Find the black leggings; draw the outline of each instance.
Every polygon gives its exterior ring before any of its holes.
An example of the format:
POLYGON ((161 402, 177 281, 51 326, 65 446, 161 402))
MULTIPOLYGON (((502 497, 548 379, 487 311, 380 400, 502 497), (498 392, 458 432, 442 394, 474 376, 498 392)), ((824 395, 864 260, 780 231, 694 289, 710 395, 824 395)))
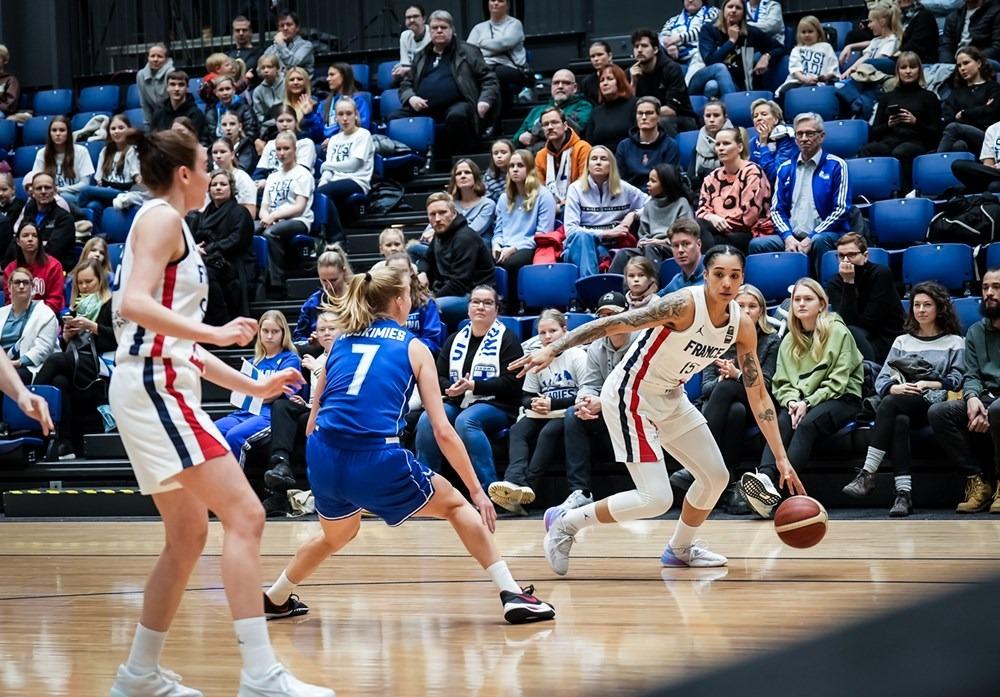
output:
POLYGON ((278 399, 273 402, 271 408, 271 456, 282 455, 291 463, 296 444, 305 442, 305 432, 310 410, 309 406, 294 402, 289 399, 278 399))
POLYGON ((910 474, 911 466, 910 437, 911 430, 920 428, 928 423, 927 416, 930 404, 921 396, 913 395, 890 395, 882 399, 877 409, 871 444, 875 448, 886 452, 892 459, 896 476, 910 474))
MULTIPOLYGON (((828 400, 808 409, 805 416, 795 429, 792 428, 791 419, 786 408, 779 410, 778 423, 782 441, 786 448, 790 463, 800 474, 807 466, 815 443, 823 438, 834 434, 849 422, 859 412, 860 402, 856 396, 851 395, 828 400)), ((765 445, 760 469, 774 478, 776 474, 775 458, 770 447, 765 445)))
POLYGON ((557 458, 563 446, 564 418, 538 419, 525 417, 516 422, 509 430, 509 464, 504 475, 504 480, 520 485, 535 486, 544 474, 547 463, 557 458), (531 442, 535 442, 534 453, 531 453, 531 442))
POLYGON ((1000 169, 977 162, 965 160, 955 160, 951 167, 953 175, 965 186, 968 193, 1000 192, 1000 169))
POLYGON ((84 389, 74 385, 74 377, 76 370, 76 363, 72 352, 58 351, 50 355, 41 366, 34 380, 35 384, 50 385, 59 389, 62 393, 61 408, 61 436, 71 439, 75 452, 82 453, 82 442, 86 424, 88 411, 93 412, 104 398, 107 383, 102 379, 84 389))
POLYGON ((527 265, 532 264, 535 248, 529 249, 520 249, 499 265, 507 271, 508 281, 507 295, 504 299, 507 315, 517 315, 519 310, 518 285, 518 278, 520 269, 527 265))
POLYGON ((309 235, 310 229, 305 223, 298 220, 280 220, 265 230, 264 235, 268 242, 268 249, 269 259, 268 268, 269 286, 276 288, 281 288, 285 286, 287 264, 286 259, 286 252, 292 238, 297 235, 309 235))
POLYGON ((740 463, 745 434, 750 416, 750 411, 745 387, 740 381, 730 379, 719 380, 701 410, 722 453, 725 463, 731 474, 736 471, 740 463))

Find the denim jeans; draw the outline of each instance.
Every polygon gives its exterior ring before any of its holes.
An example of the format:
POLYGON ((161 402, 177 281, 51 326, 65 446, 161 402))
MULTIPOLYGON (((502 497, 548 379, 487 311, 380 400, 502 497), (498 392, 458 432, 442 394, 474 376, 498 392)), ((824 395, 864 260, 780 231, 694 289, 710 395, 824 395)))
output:
POLYGON ((569 234, 564 243, 562 260, 577 265, 580 277, 597 274, 599 270, 598 262, 599 256, 599 238, 595 235, 585 232, 574 232, 569 234))
MULTIPOLYGON (((812 244, 809 254, 812 266, 818 278, 820 261, 825 252, 836 249, 836 243, 843 233, 823 232, 825 233, 813 233, 812 238, 812 244)), ((749 254, 781 252, 785 251, 784 241, 778 234, 755 237, 749 242, 749 254)))
POLYGON ((689 94, 698 95, 703 95, 710 98, 717 97, 737 91, 737 87, 727 67, 719 62, 699 69, 691 78, 688 88, 689 94))
MULTIPOLYGON (((471 405, 465 409, 446 403, 444 409, 448 419, 454 426, 468 452, 477 477, 484 489, 498 479, 494 463, 490 437, 503 428, 510 425, 512 420, 506 411, 486 402, 479 402, 471 405)), ((441 471, 443 457, 435 438, 429 418, 426 412, 419 417, 416 433, 416 447, 418 459, 437 473, 441 471)))
POLYGON ((442 321, 447 327, 449 332, 457 330, 459 324, 464 320, 468 318, 468 308, 469 296, 442 296, 435 299, 442 321))

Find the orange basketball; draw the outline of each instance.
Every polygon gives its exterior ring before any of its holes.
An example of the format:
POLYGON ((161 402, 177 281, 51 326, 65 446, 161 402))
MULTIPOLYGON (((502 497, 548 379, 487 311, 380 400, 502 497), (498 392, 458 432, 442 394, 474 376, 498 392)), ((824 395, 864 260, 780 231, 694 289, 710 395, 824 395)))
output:
POLYGON ((778 506, 774 516, 775 529, 780 539, 787 545, 797 548, 809 548, 819 543, 825 535, 827 530, 828 516, 827 512, 821 503, 811 497, 799 495, 788 498, 778 506))

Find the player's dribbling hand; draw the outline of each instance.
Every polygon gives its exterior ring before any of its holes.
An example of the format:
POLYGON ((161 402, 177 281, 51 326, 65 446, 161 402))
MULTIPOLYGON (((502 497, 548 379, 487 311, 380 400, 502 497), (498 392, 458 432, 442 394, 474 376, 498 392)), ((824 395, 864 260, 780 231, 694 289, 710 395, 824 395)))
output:
POLYGON ((790 495, 806 495, 806 490, 799 478, 796 472, 786 457, 776 459, 776 465, 779 476, 779 481, 778 485, 779 489, 787 487, 788 491, 790 495))
POLYGON ((221 327, 217 328, 215 336, 217 346, 228 346, 234 344, 244 346, 248 344, 255 338, 258 329, 258 325, 257 321, 250 318, 242 317, 237 317, 221 327))
POLYGON ((257 381, 253 395, 262 399, 268 399, 282 395, 289 395, 297 391, 305 382, 304 378, 299 371, 293 368, 286 368, 282 370, 272 373, 257 381))
POLYGON ((17 401, 18 408, 25 414, 39 422, 44 435, 48 435, 55 429, 52 421, 46 400, 42 397, 26 390, 24 390, 17 401))
POLYGON ((528 355, 523 356, 508 365, 508 370, 513 371, 517 370, 518 372, 516 377, 520 378, 530 372, 536 373, 550 364, 554 360, 555 355, 551 348, 546 346, 528 355))
POLYGON ((479 488, 479 491, 472 494, 471 497, 473 506, 477 508, 484 525, 488 528, 491 533, 495 533, 496 521, 496 511, 494 505, 483 490, 479 488))

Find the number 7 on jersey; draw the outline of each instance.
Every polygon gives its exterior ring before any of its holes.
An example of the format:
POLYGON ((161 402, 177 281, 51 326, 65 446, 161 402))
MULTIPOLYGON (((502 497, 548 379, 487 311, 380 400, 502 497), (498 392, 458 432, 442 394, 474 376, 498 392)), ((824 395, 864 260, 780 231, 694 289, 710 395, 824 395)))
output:
POLYGON ((378 345, 358 344, 352 345, 352 353, 362 354, 360 360, 355 372, 351 383, 347 390, 347 394, 353 396, 358 395, 374 360, 376 354, 380 347, 378 345))

